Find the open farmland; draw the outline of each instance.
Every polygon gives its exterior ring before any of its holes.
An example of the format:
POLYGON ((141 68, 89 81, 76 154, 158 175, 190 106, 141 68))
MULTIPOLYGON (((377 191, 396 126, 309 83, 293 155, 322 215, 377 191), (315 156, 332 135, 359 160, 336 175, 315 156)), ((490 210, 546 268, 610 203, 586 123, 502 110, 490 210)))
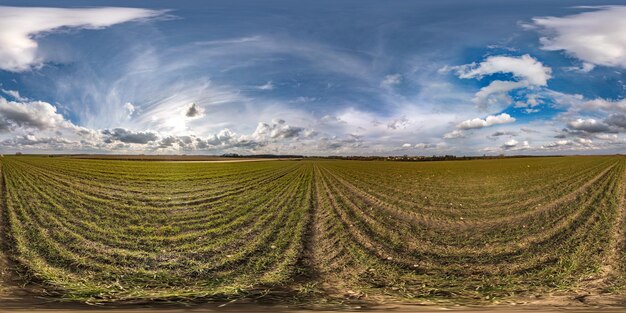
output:
POLYGON ((3 259, 22 280, 44 286, 48 294, 83 301, 104 301, 205 298, 222 299, 275 293, 309 301, 347 297, 373 301, 439 299, 495 299, 561 292, 621 293, 624 285, 624 182, 626 158, 619 156, 533 158, 415 163, 406 162, 313 160, 224 163, 153 162, 9 156, 1 158, 3 259))

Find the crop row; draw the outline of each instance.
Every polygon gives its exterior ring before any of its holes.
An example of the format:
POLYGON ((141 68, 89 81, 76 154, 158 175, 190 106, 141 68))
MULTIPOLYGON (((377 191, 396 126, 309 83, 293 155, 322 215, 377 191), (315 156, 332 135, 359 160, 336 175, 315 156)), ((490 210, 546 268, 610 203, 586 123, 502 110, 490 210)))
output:
MULTIPOLYGON (((606 269, 624 272, 624 261, 623 236, 626 158, 618 157, 525 158, 497 160, 413 163, 315 160, 236 163, 189 163, 104 160, 85 160, 21 156, 1 158, 3 215, 8 222, 2 227, 14 249, 5 252, 27 272, 67 297, 103 301, 111 300, 232 296, 246 290, 284 288, 298 289, 298 285, 311 283, 331 294, 357 290, 399 298, 508 296, 512 294, 585 287, 585 278, 607 276, 606 269)), ((607 284, 620 284, 620 280, 602 280, 607 284)))
MULTIPOLYGON (((116 169, 121 172, 111 176, 120 180, 120 184, 111 182, 112 188, 100 188, 98 176, 92 182, 86 174, 89 167, 77 166, 75 176, 71 168, 58 169, 59 164, 52 164, 36 159, 3 160, 2 166, 11 236, 14 242, 16 259, 37 277, 62 291, 77 297, 114 298, 185 296, 206 296, 232 293, 243 288, 248 289, 260 284, 278 284, 289 279, 302 249, 303 237, 308 220, 311 174, 308 164, 293 164, 285 168, 276 163, 270 170, 251 167, 249 173, 233 167, 236 176, 230 175, 228 168, 202 174, 210 184, 203 180, 187 186, 191 198, 177 197, 180 174, 175 171, 169 180, 162 174, 159 180, 140 180, 145 189, 141 197, 131 194, 125 199, 112 190, 139 171, 136 167, 116 169), (219 184, 221 177, 230 177, 230 181, 219 184), (211 182, 211 175, 218 178, 211 182)), ((140 172, 133 179, 149 177, 140 172)), ((99 164, 89 164, 97 169, 99 164)))

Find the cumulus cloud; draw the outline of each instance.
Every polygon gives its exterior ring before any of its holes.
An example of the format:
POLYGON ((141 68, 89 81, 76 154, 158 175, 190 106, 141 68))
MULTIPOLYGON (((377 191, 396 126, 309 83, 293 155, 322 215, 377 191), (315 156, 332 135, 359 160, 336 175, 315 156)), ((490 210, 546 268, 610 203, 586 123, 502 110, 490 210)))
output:
POLYGON ((517 136, 517 133, 508 131, 496 131, 489 136, 492 137, 507 136, 517 136))
POLYGON ((227 128, 223 129, 217 133, 210 135, 204 139, 193 136, 171 136, 164 138, 159 142, 160 148, 172 147, 176 145, 185 149, 213 150, 218 149, 223 150, 234 149, 255 150, 275 144, 285 143, 285 141, 305 139, 313 137, 318 134, 314 131, 299 127, 288 125, 286 121, 282 119, 275 119, 271 123, 259 122, 254 132, 250 135, 240 134, 233 131, 227 128))
POLYGON ((207 148, 206 142, 203 140, 194 136, 189 135, 177 136, 170 135, 160 139, 157 143, 157 149, 164 149, 175 148, 185 150, 194 150, 198 148, 207 148))
POLYGON ((482 108, 493 107, 505 107, 513 101, 507 93, 513 90, 529 86, 527 82, 523 81, 504 81, 496 80, 491 82, 488 86, 482 87, 475 95, 472 101, 482 108))
POLYGON ((108 7, 100 8, 56 8, 34 7, 14 7, 0 6, 0 69, 15 72, 25 71, 43 65, 44 57, 38 50, 37 36, 64 28, 98 29, 107 27, 117 24, 132 21, 143 20, 161 15, 163 11, 135 8, 108 7))
POLYGON ((609 100, 601 98, 595 99, 583 102, 576 107, 584 110, 600 110, 608 112, 626 112, 626 99, 616 100, 609 100))
POLYGON ((418 149, 432 149, 437 148, 437 146, 436 144, 424 143, 419 143, 414 145, 414 147, 418 149))
POLYGON ((446 68, 446 70, 455 70, 459 78, 466 79, 480 79, 486 76, 497 74, 511 74, 514 80, 494 80, 488 85, 480 89, 474 96, 473 101, 478 106, 482 108, 487 108, 492 106, 505 107, 509 105, 512 101, 508 93, 513 90, 523 88, 530 88, 536 86, 546 86, 548 81, 551 77, 551 68, 544 65, 536 59, 527 54, 518 57, 510 56, 491 56, 487 58, 482 62, 468 64, 446 68))
POLYGON ((255 137, 255 135, 245 135, 239 134, 229 129, 224 129, 219 132, 208 137, 202 144, 206 146, 197 145, 200 148, 225 150, 232 149, 256 150, 259 148, 264 147, 270 144, 267 140, 263 140, 255 137))
POLYGON ((514 139, 510 139, 504 143, 502 147, 505 149, 509 149, 513 148, 517 146, 519 142, 518 141, 514 139))
POLYGON ((402 80, 402 75, 400 74, 389 74, 391 75, 386 75, 380 84, 383 87, 389 87, 400 84, 402 80))
POLYGON ((477 118, 466 120, 458 124, 454 130, 443 135, 443 139, 449 139, 464 138, 466 135, 465 131, 470 130, 479 129, 495 125, 511 123, 517 120, 506 113, 502 113, 498 115, 490 115, 483 119, 477 118))
POLYGON ((594 11, 561 17, 534 17, 532 25, 544 31, 547 34, 539 39, 543 49, 553 51, 562 51, 589 64, 626 68, 626 14, 626 6, 605 6, 594 8, 594 11))
POLYGON ((521 127, 520 130, 525 133, 538 133, 540 132, 536 130, 528 127, 521 127))
MULTIPOLYGON (((256 139, 262 140, 265 139, 276 139, 280 138, 285 139, 289 139, 302 137, 305 133, 305 128, 301 127, 291 126, 287 124, 285 120, 280 119, 276 119, 270 124, 263 122, 259 122, 255 131, 252 136, 256 139)), ((315 134, 311 132, 308 132, 309 137, 310 136, 315 134)))
POLYGON ((445 134, 444 134, 443 138, 446 139, 452 139, 463 138, 465 137, 465 133, 461 130, 457 130, 454 130, 445 134))
POLYGON ((600 147, 594 146, 593 140, 585 138, 577 138, 573 140, 560 140, 544 145, 539 148, 549 150, 563 150, 580 149, 585 150, 596 149, 600 147))
POLYGON ((499 124, 503 124, 515 122, 516 119, 512 117, 507 113, 503 113, 498 115, 492 115, 488 116, 484 119, 478 118, 473 119, 464 121, 458 124, 457 128, 462 130, 475 129, 487 127, 499 124))
POLYGON ((204 113, 202 109, 196 103, 192 103, 190 107, 187 110, 185 114, 186 116, 190 118, 194 118, 203 116, 204 113))
POLYGON ((21 148, 25 147, 38 146, 39 148, 43 147, 51 149, 63 149, 69 145, 76 146, 78 143, 68 140, 64 138, 52 137, 39 137, 33 134, 29 134, 27 135, 23 135, 17 136, 13 138, 3 140, 1 144, 6 147, 14 147, 21 148))
POLYGON ((525 140, 520 142, 514 139, 510 139, 506 141, 503 144, 498 147, 487 147, 482 149, 482 151, 494 153, 500 152, 511 151, 521 151, 533 149, 530 145, 529 141, 525 140))
MULTIPOLYGON (((241 134, 226 128, 215 133, 204 136, 199 136, 194 134, 180 135, 167 132, 144 130, 133 130, 122 127, 110 128, 98 130, 76 126, 56 112, 56 108, 48 103, 36 101, 26 103, 10 102, 0 97, 0 132, 10 134, 2 134, 0 142, 6 148, 35 150, 39 151, 54 150, 81 151, 155 151, 159 150, 168 151, 217 151, 224 152, 233 151, 237 152, 242 151, 248 152, 257 151, 264 148, 274 152, 287 147, 293 149, 297 146, 288 146, 290 142, 302 142, 307 139, 309 144, 314 144, 313 139, 318 134, 314 130, 287 124, 284 119, 276 119, 269 123, 260 122, 255 132, 248 134, 241 134)), ((347 143, 340 140, 335 142, 347 143)))
POLYGON ((600 140, 614 142, 618 140, 619 140, 619 136, 616 134, 598 134, 594 137, 600 140))
POLYGON ((8 101, 0 96, 0 129, 9 130, 19 127, 24 128, 30 128, 40 130, 52 130, 60 128, 77 128, 73 124, 65 119, 61 114, 57 113, 56 107, 48 103, 40 101, 24 102, 18 102, 8 101))
POLYGON ((618 127, 624 129, 626 129, 626 115, 622 114, 611 114, 605 121, 608 125, 618 127))
POLYGON ((117 141, 124 143, 141 144, 146 144, 153 141, 157 140, 158 138, 157 134, 152 132, 136 132, 122 128, 116 128, 112 129, 108 129, 101 131, 105 138, 104 141, 106 143, 111 143, 117 141))
POLYGON ((521 81, 526 81, 530 84, 539 86, 543 86, 547 85, 547 81, 551 78, 551 68, 545 66, 536 59, 527 54, 518 57, 504 56, 491 56, 479 63, 473 63, 456 67, 457 73, 460 78, 481 78, 485 76, 500 73, 510 73, 516 78, 521 81))
POLYGON ((525 111, 529 113, 533 111, 533 108, 539 105, 544 103, 544 102, 540 95, 536 94, 530 94, 526 96, 526 101, 519 101, 513 106, 516 108, 527 108, 525 111))
POLYGON ((392 120, 387 123, 387 128, 395 130, 398 129, 407 127, 409 123, 409 120, 405 117, 404 116, 398 119, 392 120))
POLYGON ((610 132, 610 127, 606 124, 600 121, 593 119, 579 119, 581 118, 568 122, 567 126, 572 129, 577 130, 583 131, 591 133, 610 132))
POLYGON ((559 140, 543 146, 541 147, 544 148, 549 148, 547 149, 561 147, 565 146, 569 146, 573 145, 573 142, 569 140, 559 140))
POLYGON ((329 138, 325 137, 320 138, 318 145, 318 149, 323 151, 326 150, 332 150, 336 152, 346 151, 350 151, 352 149, 361 148, 366 147, 361 136, 351 134, 345 138, 338 138, 335 136, 329 138))

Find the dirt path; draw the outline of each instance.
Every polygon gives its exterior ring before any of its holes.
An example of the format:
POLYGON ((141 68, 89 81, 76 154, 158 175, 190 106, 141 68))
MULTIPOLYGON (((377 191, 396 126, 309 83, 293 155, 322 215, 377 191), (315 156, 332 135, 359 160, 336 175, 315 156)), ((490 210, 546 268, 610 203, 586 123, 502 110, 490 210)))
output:
POLYGON ((314 165, 313 172, 313 204, 311 225, 307 247, 307 266, 310 270, 313 281, 318 282, 315 288, 322 292, 331 299, 343 298, 343 293, 345 282, 337 274, 332 272, 332 267, 328 263, 333 254, 333 247, 328 247, 328 243, 333 241, 325 240, 324 235, 328 233, 327 225, 328 213, 322 206, 323 183, 320 176, 321 172, 317 165, 314 165))
POLYGON ((324 233, 323 215, 324 211, 320 207, 320 193, 319 170, 315 164, 313 170, 313 186, 312 190, 313 194, 313 203, 311 227, 307 247, 308 255, 307 259, 308 263, 307 265, 311 272, 311 274, 315 280, 313 281, 321 282, 321 286, 315 286, 326 293, 336 293, 336 284, 323 268, 324 260, 327 253, 326 249, 322 246, 323 242, 322 234, 324 233))

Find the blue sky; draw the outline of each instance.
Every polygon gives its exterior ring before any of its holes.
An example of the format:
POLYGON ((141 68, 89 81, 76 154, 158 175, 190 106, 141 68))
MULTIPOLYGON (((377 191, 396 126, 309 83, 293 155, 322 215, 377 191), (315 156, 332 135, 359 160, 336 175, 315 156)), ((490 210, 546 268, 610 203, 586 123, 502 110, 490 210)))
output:
POLYGON ((622 152, 625 144, 626 118, 625 82, 626 46, 626 7, 617 2, 561 1, 228 1, 0 1, 0 149, 6 152, 169 153, 294 153, 316 155, 550 154, 605 153, 622 152))

